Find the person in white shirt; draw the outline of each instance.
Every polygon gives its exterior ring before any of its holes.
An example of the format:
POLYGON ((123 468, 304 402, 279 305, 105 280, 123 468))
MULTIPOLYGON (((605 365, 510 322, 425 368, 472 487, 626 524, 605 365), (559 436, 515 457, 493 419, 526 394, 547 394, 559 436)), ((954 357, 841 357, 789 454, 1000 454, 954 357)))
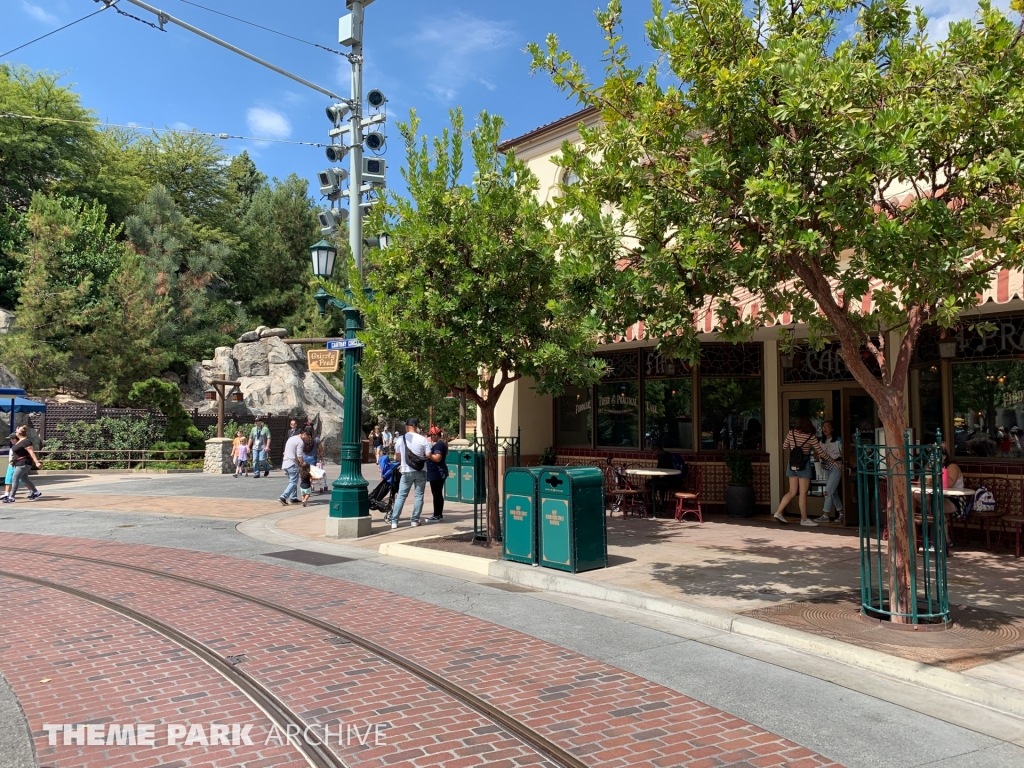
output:
POLYGON ((826 485, 824 491, 824 514, 815 520, 815 522, 843 522, 843 507, 838 490, 843 474, 843 446, 841 437, 835 431, 833 421, 824 421, 821 428, 824 439, 820 441, 820 448, 831 462, 823 463, 826 476, 826 485), (833 520, 830 514, 834 505, 836 516, 833 520))
POLYGON ((288 485, 279 499, 282 504, 287 506, 290 500, 299 501, 297 494, 299 475, 299 464, 303 456, 303 440, 301 434, 296 434, 288 439, 285 445, 282 463, 282 468, 287 476, 289 481, 288 485))
POLYGON ((398 522, 405 502, 411 488, 415 488, 415 495, 411 523, 412 527, 419 527, 427 479, 426 466, 427 456, 431 447, 429 441, 415 430, 419 424, 418 419, 412 417, 406 421, 406 433, 394 441, 396 453, 401 462, 401 479, 399 489, 394 503, 391 528, 398 528, 398 522))
POLYGON ((382 450, 384 455, 388 456, 392 450, 393 442, 393 435, 387 425, 385 425, 382 437, 382 450))

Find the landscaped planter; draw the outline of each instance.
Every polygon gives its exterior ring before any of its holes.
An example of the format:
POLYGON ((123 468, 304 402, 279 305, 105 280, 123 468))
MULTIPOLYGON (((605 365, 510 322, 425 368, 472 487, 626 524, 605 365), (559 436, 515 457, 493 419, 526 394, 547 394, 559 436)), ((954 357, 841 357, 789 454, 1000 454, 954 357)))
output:
POLYGON ((725 496, 725 506, 729 516, 737 518, 749 518, 755 514, 755 488, 751 485, 737 485, 729 484, 726 489, 725 496))

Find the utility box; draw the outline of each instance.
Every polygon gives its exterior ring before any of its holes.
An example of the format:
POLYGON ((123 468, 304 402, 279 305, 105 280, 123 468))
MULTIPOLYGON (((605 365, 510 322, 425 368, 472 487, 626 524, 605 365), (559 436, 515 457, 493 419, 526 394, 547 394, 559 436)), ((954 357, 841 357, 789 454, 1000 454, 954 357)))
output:
POLYGON ((509 468, 504 474, 504 492, 503 559, 523 563, 536 564, 538 557, 537 535, 538 485, 539 477, 547 469, 540 467, 530 468, 509 468))
POLYGON ((539 565, 575 573, 607 566, 607 538, 604 502, 604 476, 600 469, 593 467, 565 467, 561 468, 544 468, 539 475, 538 484, 539 507, 538 536, 539 565))

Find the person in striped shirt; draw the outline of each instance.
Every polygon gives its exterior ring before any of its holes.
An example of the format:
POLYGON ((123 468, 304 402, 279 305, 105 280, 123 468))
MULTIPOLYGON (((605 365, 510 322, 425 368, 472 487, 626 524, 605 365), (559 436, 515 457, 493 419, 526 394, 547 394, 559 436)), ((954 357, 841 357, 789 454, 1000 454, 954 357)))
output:
POLYGON ((794 497, 798 498, 798 504, 801 518, 800 525, 814 527, 818 524, 809 518, 807 512, 807 497, 814 472, 814 467, 810 459, 812 454, 818 458, 826 469, 830 469, 834 464, 823 450, 817 438, 815 429, 810 419, 804 415, 796 419, 793 428, 788 432, 783 445, 788 461, 786 474, 789 480, 789 491, 784 495, 774 516, 780 523, 786 523, 785 510, 794 497))

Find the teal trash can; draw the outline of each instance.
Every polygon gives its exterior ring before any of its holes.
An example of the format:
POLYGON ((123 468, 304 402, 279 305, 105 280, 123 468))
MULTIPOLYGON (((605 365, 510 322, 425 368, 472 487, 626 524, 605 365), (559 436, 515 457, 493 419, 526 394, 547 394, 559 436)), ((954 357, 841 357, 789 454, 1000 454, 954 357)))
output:
POLYGON ((504 492, 503 559, 523 563, 536 564, 538 556, 537 535, 538 481, 545 468, 540 467, 520 468, 516 467, 507 469, 504 476, 504 492))
POLYGON ((539 565, 575 573, 607 566, 607 537, 604 504, 604 476, 600 469, 593 467, 566 467, 562 468, 544 468, 538 479, 539 510, 538 529, 539 565))
POLYGON ((484 472, 484 456, 482 452, 470 450, 459 451, 459 496, 458 501, 470 504, 484 502, 486 493, 486 486, 484 472))
POLYGON ((448 471, 448 475, 445 481, 444 490, 444 497, 446 501, 459 502, 460 500, 461 452, 449 450, 446 459, 446 464, 448 471))

